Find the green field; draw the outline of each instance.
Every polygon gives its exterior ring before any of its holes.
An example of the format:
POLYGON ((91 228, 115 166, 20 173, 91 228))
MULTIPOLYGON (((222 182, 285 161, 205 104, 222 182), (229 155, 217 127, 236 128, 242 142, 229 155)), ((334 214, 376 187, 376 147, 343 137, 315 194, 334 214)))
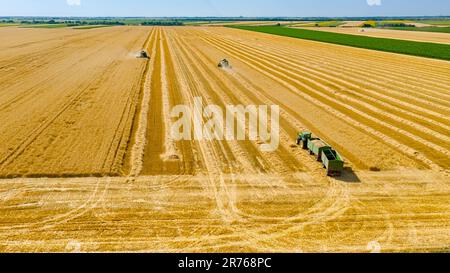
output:
POLYGON ((336 44, 355 47, 375 50, 389 52, 418 56, 446 60, 450 60, 450 45, 409 41, 392 39, 367 37, 366 36, 343 34, 302 29, 295 29, 282 27, 264 26, 233 26, 234 28, 271 34, 309 40, 336 44))
POLYGON ((98 28, 111 27, 110 25, 85 25, 83 26, 77 26, 72 28, 75 29, 85 30, 98 28))
POLYGON ((20 25, 18 24, 11 24, 7 23, 5 24, 0 24, 0 27, 12 27, 20 25))
POLYGON ((396 30, 415 31, 432 32, 446 33, 450 33, 450 27, 391 27, 387 29, 391 29, 396 30))

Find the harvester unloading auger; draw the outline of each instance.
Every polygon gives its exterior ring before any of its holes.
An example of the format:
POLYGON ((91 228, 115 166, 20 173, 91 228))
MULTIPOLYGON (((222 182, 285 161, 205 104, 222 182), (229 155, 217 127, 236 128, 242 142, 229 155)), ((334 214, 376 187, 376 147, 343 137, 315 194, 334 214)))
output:
POLYGON ((327 170, 327 176, 340 176, 344 168, 344 161, 341 155, 325 142, 319 138, 314 138, 311 132, 303 132, 298 135, 297 141, 297 145, 302 145, 303 150, 309 150, 310 154, 315 156, 315 157, 318 162, 322 162, 323 167, 327 170))

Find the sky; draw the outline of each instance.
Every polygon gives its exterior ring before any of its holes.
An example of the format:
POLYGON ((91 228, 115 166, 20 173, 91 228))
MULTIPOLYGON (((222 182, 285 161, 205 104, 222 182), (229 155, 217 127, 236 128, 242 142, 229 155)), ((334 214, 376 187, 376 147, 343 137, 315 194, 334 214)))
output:
POLYGON ((450 16, 450 0, 37 0, 0 0, 0 16, 92 16, 169 17, 190 17, 195 16, 204 17, 208 16, 229 17, 239 16, 252 17, 275 17, 279 16, 288 17, 316 17, 321 16, 325 17, 364 16, 450 16))

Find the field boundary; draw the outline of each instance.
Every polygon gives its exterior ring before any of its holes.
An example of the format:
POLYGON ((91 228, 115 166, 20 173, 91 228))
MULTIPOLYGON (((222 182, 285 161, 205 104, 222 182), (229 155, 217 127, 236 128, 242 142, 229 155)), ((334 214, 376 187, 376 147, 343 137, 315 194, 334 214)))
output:
POLYGON ((297 29, 274 26, 229 26, 227 27, 238 29, 282 36, 328 43, 380 51, 430 58, 450 61, 450 45, 434 43, 411 41, 397 39, 379 38, 347 34, 335 33, 303 29, 297 29))

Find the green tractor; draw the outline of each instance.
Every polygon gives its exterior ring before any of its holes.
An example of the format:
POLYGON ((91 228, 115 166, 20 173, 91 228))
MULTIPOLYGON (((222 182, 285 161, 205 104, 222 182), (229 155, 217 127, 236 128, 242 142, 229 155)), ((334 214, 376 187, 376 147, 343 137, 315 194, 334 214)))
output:
POLYGON ((308 141, 312 139, 312 133, 310 132, 302 132, 298 134, 297 143, 297 145, 302 145, 302 147, 305 151, 308 147, 308 141))

